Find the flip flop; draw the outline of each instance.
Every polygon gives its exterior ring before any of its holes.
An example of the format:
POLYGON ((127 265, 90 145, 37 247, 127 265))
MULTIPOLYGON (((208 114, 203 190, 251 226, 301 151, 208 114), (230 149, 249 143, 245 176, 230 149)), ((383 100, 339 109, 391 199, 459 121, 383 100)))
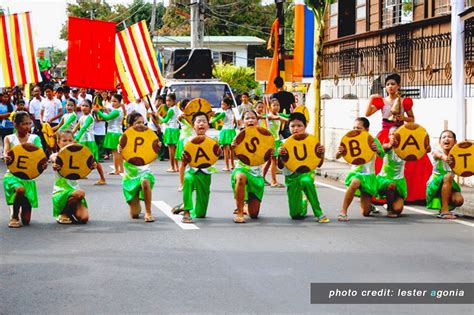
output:
POLYGON ((71 219, 68 217, 59 217, 55 220, 60 224, 71 224, 73 223, 71 219))
POLYGON ((21 224, 19 220, 13 221, 15 220, 10 220, 9 224, 8 225, 9 228, 20 228, 21 226, 21 224))
POLYGON ((176 206, 171 209, 172 214, 178 215, 179 214, 184 211, 184 207, 183 209, 184 204, 180 204, 176 206))
POLYGON ((340 213, 337 218, 338 218, 338 221, 341 222, 348 222, 349 220, 348 216, 349 215, 340 213))
POLYGON ((145 222, 150 223, 155 221, 154 217, 150 214, 151 215, 145 215, 145 222))
POLYGON ((106 185, 106 181, 100 180, 99 180, 95 182, 94 185, 106 185))
POLYGON ((280 183, 275 183, 277 184, 271 184, 271 186, 269 187, 274 188, 285 188, 285 185, 284 185, 280 183))
POLYGON ((437 216, 437 218, 448 220, 452 220, 457 219, 456 215, 453 214, 449 212, 445 212, 447 213, 439 213, 437 216))
POLYGON ((330 221, 330 219, 323 215, 324 216, 319 216, 321 217, 317 218, 317 222, 322 223, 329 223, 330 221))
POLYGON ((191 217, 189 216, 183 216, 181 220, 182 223, 193 223, 193 221, 191 217))
POLYGON ((246 223, 244 216, 238 216, 238 215, 233 218, 234 223, 240 224, 245 223, 246 223))

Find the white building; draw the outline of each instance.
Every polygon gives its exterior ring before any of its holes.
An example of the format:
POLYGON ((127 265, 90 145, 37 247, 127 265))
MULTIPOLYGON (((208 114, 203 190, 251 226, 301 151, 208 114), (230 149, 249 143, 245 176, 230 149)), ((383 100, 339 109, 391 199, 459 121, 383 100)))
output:
MULTIPOLYGON (((230 63, 237 66, 248 66, 248 46, 262 45, 266 43, 264 40, 254 36, 204 36, 204 48, 210 48, 213 52, 214 63, 230 63)), ((164 48, 186 48, 190 47, 190 36, 153 36, 153 43, 156 50, 161 50, 164 48)))

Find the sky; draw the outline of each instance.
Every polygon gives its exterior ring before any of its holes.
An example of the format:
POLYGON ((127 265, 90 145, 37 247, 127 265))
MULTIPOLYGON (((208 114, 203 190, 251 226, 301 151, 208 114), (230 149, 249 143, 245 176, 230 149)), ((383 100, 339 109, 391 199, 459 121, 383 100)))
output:
MULTIPOLYGON (((36 48, 43 47, 49 47, 54 46, 54 48, 63 50, 67 49, 67 41, 61 40, 59 38, 60 31, 63 24, 67 21, 66 10, 67 3, 74 3, 77 1, 71 0, 0 0, 0 6, 11 13, 20 13, 28 11, 32 12, 31 18, 34 40, 34 44, 36 48)), ((133 2, 133 0, 107 0, 107 3, 112 4, 128 4, 133 2)), ((168 4, 168 0, 158 0, 157 2, 161 3, 168 4)), ((263 0, 262 3, 269 3, 275 0, 263 0)), ((153 0, 144 0, 151 3, 153 0)))

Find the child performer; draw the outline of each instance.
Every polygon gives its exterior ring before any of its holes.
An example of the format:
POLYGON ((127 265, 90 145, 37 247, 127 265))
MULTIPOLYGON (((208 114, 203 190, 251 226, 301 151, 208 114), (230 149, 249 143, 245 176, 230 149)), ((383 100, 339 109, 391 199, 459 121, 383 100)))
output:
MULTIPOLYGON (((181 128, 179 140, 176 150, 175 155, 175 159, 181 162, 179 166, 179 184, 178 191, 183 191, 184 176, 186 164, 182 162, 182 155, 184 150, 184 146, 187 141, 192 137, 193 133, 193 127, 185 118, 183 113, 177 118, 181 124, 181 128)), ((189 101, 188 99, 181 100, 181 109, 183 112, 189 101)))
POLYGON ((398 144, 394 136, 398 126, 394 126, 390 128, 389 135, 389 142, 384 144, 383 147, 385 154, 381 171, 377 176, 378 188, 379 197, 386 198, 387 202, 387 217, 392 218, 396 218, 400 216, 404 205, 404 201, 407 196, 407 186, 404 174, 405 161, 400 158, 393 150, 393 146, 398 144))
MULTIPOLYGON (((211 176, 215 171, 215 167, 212 166, 207 168, 194 168, 186 164, 190 162, 190 156, 184 152, 182 159, 184 165, 187 165, 184 179, 183 200, 183 208, 184 214, 182 220, 183 223, 193 223, 192 218, 203 218, 206 216, 209 200, 211 180, 211 176), (196 205, 194 208, 192 197, 193 191, 196 191, 196 205)), ((209 128, 209 123, 207 115, 202 112, 198 112, 193 115, 193 127, 194 131, 197 136, 204 136, 209 128)), ((187 139, 188 142, 191 139, 187 139)))
MULTIPOLYGON (((24 180, 19 178, 8 171, 4 174, 3 184, 7 205, 13 205, 13 209, 8 226, 11 228, 18 228, 24 225, 29 225, 31 217, 31 210, 38 207, 38 198, 36 184, 35 180, 24 180)), ((42 148, 41 139, 36 135, 30 134, 32 126, 32 121, 29 114, 23 111, 18 111, 15 115, 13 119, 14 126, 16 130, 15 134, 7 135, 4 140, 4 150, 3 155, 5 162, 10 162, 11 157, 7 154, 13 147, 19 144, 30 143, 42 148)))
POLYGON ((224 122, 222 129, 219 134, 219 145, 222 146, 224 154, 225 165, 224 171, 230 171, 235 168, 233 152, 231 146, 231 144, 236 135, 236 120, 232 108, 233 100, 227 97, 221 100, 221 108, 223 111, 221 112, 211 120, 211 124, 215 124, 214 123, 219 120, 223 118, 224 122))
MULTIPOLYGON (((138 218, 141 212, 140 200, 143 200, 145 204, 145 216, 144 218, 145 222, 154 222, 154 218, 151 211, 151 206, 152 190, 156 179, 149 169, 149 165, 141 166, 136 166, 124 160, 123 192, 126 201, 129 205, 129 209, 131 218, 136 219, 138 218)), ((131 127, 135 127, 144 128, 145 119, 139 112, 133 112, 127 116, 127 124, 131 127)), ((119 154, 123 148, 122 149, 119 144, 118 149, 119 154)))
POLYGON ((440 211, 438 217, 444 219, 456 219, 456 216, 449 210, 460 206, 464 203, 464 199, 461 193, 461 189, 457 182, 454 181, 454 175, 450 166, 452 159, 449 155, 450 151, 456 143, 456 136, 454 132, 450 130, 444 130, 440 136, 439 142, 440 148, 432 152, 432 158, 433 172, 427 184, 426 195, 427 209, 437 209, 440 211))
POLYGON ((264 128, 268 129, 267 123, 266 114, 265 103, 264 105, 263 101, 258 101, 255 106, 255 110, 258 115, 258 126, 264 128))
POLYGON ((280 131, 282 122, 288 121, 288 115, 283 114, 279 113, 280 107, 279 101, 275 98, 272 98, 270 106, 270 113, 266 116, 268 123, 268 129, 274 137, 275 141, 275 153, 271 158, 265 165, 263 169, 263 174, 264 180, 269 169, 271 170, 271 187, 276 188, 284 188, 284 185, 278 182, 276 177, 277 169, 277 163, 278 149, 282 143, 280 139, 280 131))
MULTIPOLYGON (((234 223, 245 223, 244 210, 244 206, 246 199, 247 194, 248 208, 248 212, 251 218, 256 219, 259 213, 264 191, 264 180, 262 175, 260 166, 249 166, 244 164, 239 160, 236 167, 232 172, 231 181, 237 208, 237 212, 234 218, 234 223)), ((252 110, 247 110, 242 113, 242 119, 244 128, 258 125, 257 124, 257 114, 252 110)), ((234 141, 231 147, 235 147, 234 141)))
MULTIPOLYGON (((59 224, 68 224, 77 223, 84 224, 88 222, 89 216, 84 191, 80 189, 76 180, 70 180, 59 175, 57 172, 54 184, 52 199, 53 205, 53 215, 59 224)), ((64 131, 59 131, 57 134, 57 141, 59 149, 60 149, 75 142, 72 132, 68 130, 64 131)), ((60 170, 61 166, 56 163, 58 153, 53 153, 50 157, 52 164, 53 170, 58 171, 60 170)))
POLYGON ((123 133, 122 126, 124 115, 122 108, 121 102, 122 98, 121 95, 115 94, 111 99, 111 105, 113 109, 109 114, 105 114, 102 110, 98 110, 98 107, 94 108, 94 112, 102 119, 108 121, 107 131, 104 142, 104 148, 111 150, 113 156, 114 164, 114 171, 109 173, 109 175, 118 175, 124 172, 123 165, 123 160, 121 156, 117 151, 117 147, 119 143, 119 140, 123 133))
POLYGON ((81 110, 83 115, 79 119, 78 123, 73 130, 73 133, 77 133, 75 136, 75 140, 79 143, 89 148, 97 164, 96 168, 97 168, 100 178, 94 185, 105 185, 106 183, 102 166, 99 162, 99 154, 97 145, 95 141, 94 134, 94 119, 91 114, 92 107, 92 103, 89 99, 84 99, 81 105, 81 110))
MULTIPOLYGON (((360 206, 363 216, 369 216, 372 208, 371 198, 376 195, 378 186, 374 169, 375 155, 368 163, 361 165, 353 165, 351 170, 347 175, 345 181, 346 186, 348 187, 343 200, 342 209, 338 217, 338 221, 346 222, 349 221, 347 214, 348 209, 355 195, 357 190, 360 190, 360 206)), ((354 122, 353 130, 360 130, 369 131, 370 122, 364 117, 359 117, 354 122)), ((382 146, 376 137, 370 148, 379 155, 377 156, 384 157, 384 152, 382 146)), ((343 147, 339 146, 335 159, 339 159, 342 155, 344 151, 343 147)))
POLYGON ((67 101, 66 106, 66 113, 62 116, 61 120, 57 126, 51 128, 55 131, 72 131, 76 125, 78 121, 77 116, 75 112, 76 104, 75 100, 71 98, 70 97, 67 101))
MULTIPOLYGON (((322 212, 318 198, 314 181, 315 173, 316 172, 312 171, 305 173, 294 173, 285 167, 283 168, 283 162, 280 157, 289 154, 285 147, 280 147, 278 154, 278 162, 279 168, 282 168, 285 176, 285 182, 287 187, 287 191, 290 215, 292 219, 304 219, 307 213, 307 202, 309 201, 313 210, 314 216, 319 223, 326 223, 331 222, 322 212), (306 201, 303 197, 303 192, 307 199, 306 201)), ((305 116, 301 113, 291 113, 289 119, 289 129, 292 135, 305 133, 306 125, 307 124, 305 116)), ((324 155, 325 151, 324 145, 317 148, 317 152, 324 155)))
POLYGON ((180 132, 178 119, 180 112, 179 108, 176 105, 176 98, 175 94, 171 93, 166 96, 166 104, 168 108, 167 115, 163 118, 159 117, 159 120, 166 124, 167 124, 163 138, 164 144, 168 146, 169 152, 170 163, 171 167, 166 172, 178 172, 178 162, 175 158, 175 154, 176 146, 179 142, 180 132))

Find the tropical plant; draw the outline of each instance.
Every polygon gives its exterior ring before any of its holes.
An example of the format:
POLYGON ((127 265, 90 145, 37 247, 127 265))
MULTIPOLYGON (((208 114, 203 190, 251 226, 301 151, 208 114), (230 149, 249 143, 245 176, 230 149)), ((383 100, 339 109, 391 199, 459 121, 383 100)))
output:
POLYGON ((313 11, 315 19, 315 32, 314 51, 315 55, 314 66, 314 89, 315 94, 314 111, 315 122, 314 129, 314 134, 320 142, 320 119, 321 97, 321 82, 323 66, 323 56, 324 34, 325 24, 324 19, 331 4, 335 3, 335 0, 305 0, 305 4, 313 11))
POLYGON ((254 78, 255 73, 254 69, 250 67, 236 66, 229 64, 217 64, 213 70, 213 75, 217 78, 229 84, 235 93, 239 93, 248 92, 258 87, 258 82, 256 82, 254 78))

